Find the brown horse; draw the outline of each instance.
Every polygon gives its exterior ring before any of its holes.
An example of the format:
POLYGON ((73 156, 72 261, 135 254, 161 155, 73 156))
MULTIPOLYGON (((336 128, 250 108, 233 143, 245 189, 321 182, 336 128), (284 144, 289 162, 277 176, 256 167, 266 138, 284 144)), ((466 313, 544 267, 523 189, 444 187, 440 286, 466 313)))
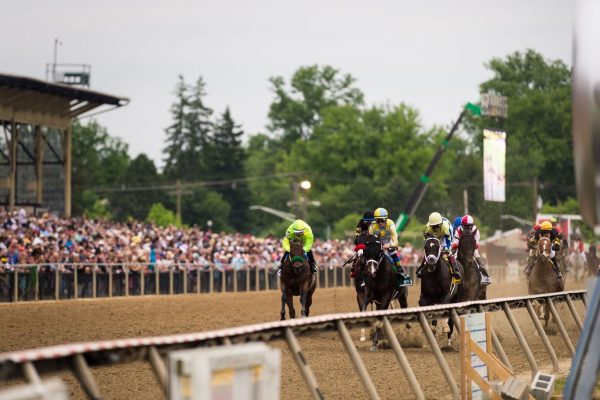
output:
POLYGON ((313 295, 316 288, 316 279, 315 274, 311 274, 310 267, 308 261, 304 255, 304 251, 301 242, 292 240, 290 243, 290 253, 284 262, 281 269, 280 283, 281 289, 281 320, 285 320, 286 313, 285 306, 287 304, 289 312, 289 316, 291 319, 295 318, 295 311, 293 303, 293 296, 300 296, 300 302, 302 307, 301 312, 301 317, 308 317, 313 295))
MULTIPOLYGON (((528 276, 528 292, 532 295, 564 291, 564 280, 559 278, 554 271, 551 257, 551 244, 550 239, 543 237, 538 242, 538 246, 535 259, 534 264, 528 276)), ((549 307, 547 302, 544 307, 538 306, 538 313, 545 322, 545 328, 548 329, 549 317, 549 307)))
POLYGON ((487 286, 481 284, 481 272, 480 272, 475 258, 476 242, 474 235, 465 231, 459 239, 457 259, 463 267, 464 271, 463 281, 462 279, 463 288, 462 297, 458 301, 484 300, 486 299, 487 291, 487 286))

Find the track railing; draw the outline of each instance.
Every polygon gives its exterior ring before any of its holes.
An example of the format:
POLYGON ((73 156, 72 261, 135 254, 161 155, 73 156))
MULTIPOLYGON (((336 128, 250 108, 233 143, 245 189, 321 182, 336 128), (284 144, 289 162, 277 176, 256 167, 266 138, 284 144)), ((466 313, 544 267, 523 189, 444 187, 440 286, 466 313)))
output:
MULTIPOLYGON (((528 344, 512 314, 513 309, 526 308, 536 328, 552 361, 554 372, 559 367, 556 354, 532 306, 532 302, 536 301, 548 304, 557 322, 562 338, 573 355, 573 345, 554 306, 555 302, 566 302, 577 327, 581 330, 581 320, 572 301, 580 300, 586 305, 585 290, 574 291, 466 302, 454 304, 391 310, 324 315, 300 319, 265 323, 198 333, 72 344, 0 354, 0 381, 24 378, 31 383, 40 382, 40 374, 65 370, 71 370, 90 399, 100 399, 101 395, 89 367, 144 360, 150 363, 162 388, 166 391, 168 378, 164 358, 169 351, 185 348, 203 347, 257 341, 285 340, 300 370, 308 388, 315 399, 323 399, 323 394, 297 339, 297 335, 314 332, 337 331, 369 397, 378 398, 377 391, 355 345, 348 332, 348 327, 367 327, 378 321, 382 323, 391 346, 414 395, 423 400, 425 395, 393 330, 392 323, 415 323, 420 326, 441 369, 453 398, 459 398, 459 390, 428 322, 435 319, 453 318, 456 328, 460 326, 459 316, 479 312, 504 312, 531 367, 532 375, 538 368, 528 344)), ((492 334, 493 345, 503 362, 512 370, 511 366, 499 340, 492 334)))
MULTIPOLYGON (((0 266, 0 302, 12 302, 90 298, 103 298, 148 295, 172 295, 198 293, 243 292, 274 290, 280 289, 276 268, 271 264, 262 264, 236 268, 227 264, 171 264, 167 265, 140 263, 116 264, 100 264, 80 263, 78 264, 45 264, 0 266)), ((317 288, 349 287, 355 285, 348 267, 344 268, 337 264, 323 264, 319 265, 317 276, 317 288)), ((518 279, 518 270, 493 265, 490 269, 491 276, 498 282, 518 279)), ((409 275, 416 281, 416 265, 410 265, 405 267, 409 275)))

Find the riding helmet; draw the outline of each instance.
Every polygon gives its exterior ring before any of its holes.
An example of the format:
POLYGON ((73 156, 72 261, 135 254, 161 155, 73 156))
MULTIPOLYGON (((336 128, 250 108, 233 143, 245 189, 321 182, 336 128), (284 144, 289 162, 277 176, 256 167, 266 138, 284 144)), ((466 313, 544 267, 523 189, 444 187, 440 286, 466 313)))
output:
POLYGON ((442 217, 440 213, 438 212, 433 212, 429 215, 428 224, 428 225, 433 226, 442 224, 442 217))
POLYGON ((295 234, 300 235, 304 233, 306 227, 306 223, 304 221, 300 220, 297 220, 293 223, 292 228, 295 234))
POLYGON ((553 227, 552 228, 552 223, 549 221, 545 221, 541 223, 540 228, 543 231, 551 231, 553 227))
POLYGON ((368 210, 364 212, 363 217, 362 216, 363 221, 370 222, 374 221, 374 212, 370 210, 368 210))
POLYGON ((377 219, 387 219, 388 217, 388 213, 386 209, 384 208, 377 208, 374 213, 374 218, 377 219))
POLYGON ((462 217, 461 224, 463 226, 471 226, 474 224, 474 220, 470 215, 466 215, 462 217))

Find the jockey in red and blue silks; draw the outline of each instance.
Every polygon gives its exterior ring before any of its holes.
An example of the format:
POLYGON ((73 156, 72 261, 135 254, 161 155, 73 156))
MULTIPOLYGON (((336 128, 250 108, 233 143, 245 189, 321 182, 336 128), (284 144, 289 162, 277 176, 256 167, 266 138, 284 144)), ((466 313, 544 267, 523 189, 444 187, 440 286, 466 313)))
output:
POLYGON ((452 250, 457 253, 458 249, 458 243, 463 234, 472 234, 475 240, 476 246, 474 253, 475 260, 481 274, 481 284, 485 286, 491 284, 491 279, 488 272, 485 268, 483 261, 478 250, 480 237, 480 233, 477 227, 474 223, 474 219, 469 215, 466 215, 461 218, 459 227, 455 231, 454 238, 452 244, 452 250))

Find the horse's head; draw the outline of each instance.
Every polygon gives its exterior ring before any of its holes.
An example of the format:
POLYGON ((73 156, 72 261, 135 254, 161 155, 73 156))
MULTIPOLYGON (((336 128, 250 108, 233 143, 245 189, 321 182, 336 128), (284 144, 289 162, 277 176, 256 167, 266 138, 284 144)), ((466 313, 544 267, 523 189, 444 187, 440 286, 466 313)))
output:
POLYGON ((365 261, 366 267, 365 274, 369 275, 373 277, 376 275, 381 260, 382 254, 382 245, 381 241, 375 238, 371 237, 365 244, 365 249, 363 255, 365 261))
POLYGON ((291 265, 295 273, 298 274, 302 271, 302 267, 308 262, 304 256, 304 251, 302 246, 302 242, 297 240, 290 240, 290 259, 291 265))
POLYGON ((438 238, 430 236, 425 239, 424 246, 424 252, 426 264, 426 269, 431 272, 435 269, 441 253, 441 246, 438 238))
POLYGON ((542 257, 546 259, 550 257, 551 253, 551 244, 550 239, 546 237, 543 237, 539 239, 538 244, 538 256, 542 257))
POLYGON ((467 259, 473 258, 477 246, 475 237, 472 231, 464 230, 459 240, 458 247, 459 254, 467 259))

